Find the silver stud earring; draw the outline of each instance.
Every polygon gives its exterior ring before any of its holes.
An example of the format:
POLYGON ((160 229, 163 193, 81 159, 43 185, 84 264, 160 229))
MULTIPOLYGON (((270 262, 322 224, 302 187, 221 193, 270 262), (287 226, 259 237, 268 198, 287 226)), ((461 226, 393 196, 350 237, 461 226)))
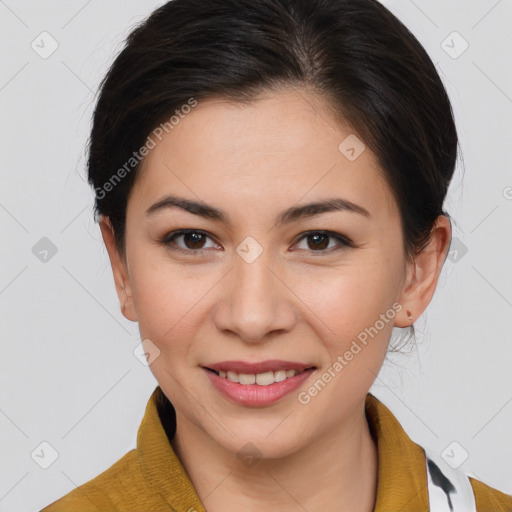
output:
POLYGON ((411 320, 413 319, 413 317, 412 313, 408 310, 407 309, 408 319, 411 320))

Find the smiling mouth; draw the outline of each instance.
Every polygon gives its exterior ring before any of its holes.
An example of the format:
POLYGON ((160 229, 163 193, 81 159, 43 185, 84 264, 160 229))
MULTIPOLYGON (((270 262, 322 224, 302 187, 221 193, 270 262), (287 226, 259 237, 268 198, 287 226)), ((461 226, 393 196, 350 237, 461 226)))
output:
POLYGON ((214 373, 219 377, 242 385, 254 385, 267 386, 287 380, 307 371, 316 369, 315 365, 310 367, 291 369, 281 369, 273 371, 267 371, 259 373, 242 373, 229 370, 218 370, 206 367, 203 367, 207 370, 214 373))

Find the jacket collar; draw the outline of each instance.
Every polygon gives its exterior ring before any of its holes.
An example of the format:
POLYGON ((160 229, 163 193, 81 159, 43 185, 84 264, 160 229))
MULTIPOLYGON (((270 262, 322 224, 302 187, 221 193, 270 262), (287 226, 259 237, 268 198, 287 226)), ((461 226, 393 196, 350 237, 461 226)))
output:
POLYGON ((366 398, 365 409, 370 430, 377 446, 378 454, 378 482, 375 512, 386 512, 391 510, 423 512, 429 510, 427 475, 424 449, 410 439, 389 409, 372 394, 368 393, 366 398))
MULTIPOLYGON (((427 474, 424 450, 409 438, 389 409, 369 392, 365 402, 365 410, 371 433, 376 443, 378 452, 378 483, 375 512, 386 512, 397 510, 421 512, 429 510, 428 502, 427 474)), ((167 434, 162 423, 166 424, 171 439, 175 431, 175 410, 166 398, 158 385, 149 399, 137 436, 137 452, 139 461, 149 487, 170 506, 171 510, 182 511, 195 510, 199 512, 205 511, 185 470, 172 448, 167 434), (161 406, 166 401, 166 407, 161 406)))
MULTIPOLYGON (((184 512, 194 509, 198 512, 205 512, 193 485, 170 443, 162 423, 161 414, 164 422, 169 421, 175 426, 175 411, 171 404, 167 401, 168 406, 164 409, 158 405, 164 396, 159 385, 153 392, 147 404, 145 413, 137 434, 137 449, 138 459, 148 485, 156 495, 160 495, 163 500, 175 511, 184 512), (167 414, 171 417, 165 418, 163 414, 167 414)), ((174 426, 172 436, 175 430, 174 426)))

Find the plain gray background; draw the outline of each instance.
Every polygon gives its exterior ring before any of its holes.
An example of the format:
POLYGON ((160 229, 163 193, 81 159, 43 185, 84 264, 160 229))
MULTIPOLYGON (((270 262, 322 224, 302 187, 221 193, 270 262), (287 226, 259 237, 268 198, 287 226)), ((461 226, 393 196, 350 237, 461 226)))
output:
MULTIPOLYGON (((36 511, 102 472, 135 446, 136 435, 147 401, 157 382, 133 353, 139 342, 137 325, 125 320, 119 310, 107 255, 92 215, 93 195, 85 180, 85 150, 97 86, 133 26, 164 2, 124 0, 54 1, 0 0, 1 67, 0 86, 2 161, 0 176, 0 304, 2 347, 0 362, 0 511, 36 511), (59 456, 46 470, 53 453, 47 442, 59 456), (59 46, 48 56, 53 44, 59 46)), ((511 138, 512 94, 511 49, 512 0, 392 0, 384 2, 422 42, 436 65, 449 92, 455 112, 464 160, 464 174, 460 162, 445 206, 454 219, 454 245, 443 271, 434 300, 416 324, 418 332, 418 348, 407 355, 394 356, 386 363, 372 390, 394 413, 413 440, 459 461, 468 456, 460 468, 502 491, 512 493, 512 371, 512 242, 512 205, 511 138)))

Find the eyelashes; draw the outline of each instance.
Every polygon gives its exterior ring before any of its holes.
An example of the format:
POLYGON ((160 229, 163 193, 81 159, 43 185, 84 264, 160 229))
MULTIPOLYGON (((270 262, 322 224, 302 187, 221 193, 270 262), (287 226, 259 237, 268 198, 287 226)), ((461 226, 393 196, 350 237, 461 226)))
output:
MULTIPOLYGON (((220 247, 207 232, 197 229, 183 229, 170 232, 165 235, 159 241, 160 244, 173 251, 193 256, 198 256, 203 255, 210 249, 216 249, 220 247), (210 248, 202 246, 200 247, 194 247, 194 245, 200 244, 208 239, 212 240, 213 244, 210 248), (185 247, 178 245, 176 241, 182 237, 185 247), (192 248, 186 247, 187 242, 192 244, 192 248)), ((303 250, 316 256, 326 255, 339 250, 354 247, 353 243, 348 237, 336 232, 321 230, 304 232, 295 240, 294 246, 303 240, 313 239, 312 247, 318 247, 318 249, 298 249, 303 250), (338 243, 334 248, 330 246, 330 239, 335 239, 338 243), (324 240, 329 240, 327 247, 324 247, 324 240)))
POLYGON ((298 239, 297 243, 304 239, 308 239, 310 237, 315 237, 316 242, 312 245, 317 247, 322 244, 317 244, 318 239, 323 240, 329 239, 333 239, 338 241, 338 245, 330 249, 328 248, 319 250, 305 249, 314 253, 318 253, 329 252, 337 250, 348 247, 353 247, 352 242, 346 237, 340 234, 328 231, 311 231, 304 234, 298 239))
MULTIPOLYGON (((203 247, 192 249, 185 249, 181 247, 177 247, 175 240, 180 237, 185 237, 189 235, 199 235, 203 238, 212 238, 205 232, 200 230, 192 229, 186 230, 180 230, 169 233, 162 238, 160 242, 165 246, 172 250, 184 253, 196 253, 201 254, 205 252, 205 250, 203 247)), ((192 239, 192 243, 197 243, 197 236, 196 240, 192 239)))

